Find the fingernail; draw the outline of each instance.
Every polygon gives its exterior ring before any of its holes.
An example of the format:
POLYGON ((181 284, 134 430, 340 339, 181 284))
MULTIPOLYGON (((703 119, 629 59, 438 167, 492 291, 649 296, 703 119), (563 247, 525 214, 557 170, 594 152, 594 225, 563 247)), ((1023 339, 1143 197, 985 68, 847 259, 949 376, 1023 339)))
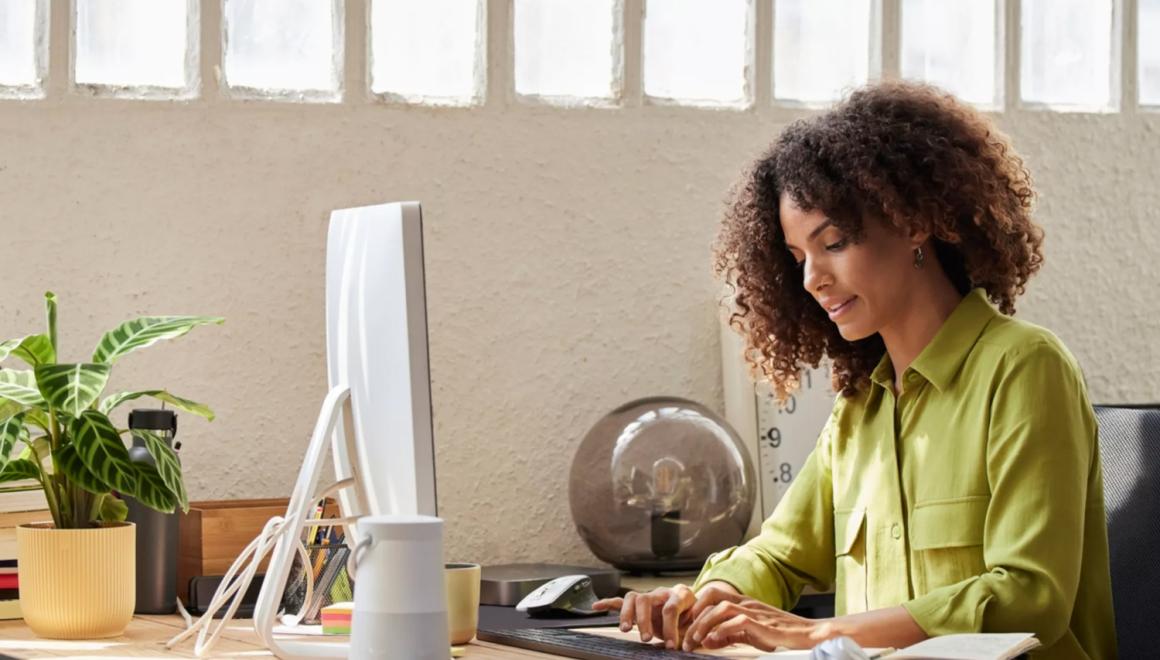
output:
POLYGON ((672 641, 666 641, 665 646, 668 649, 673 649, 674 645, 672 641))
POLYGON ((649 642, 652 640, 652 636, 648 633, 644 633, 642 636, 642 641, 645 642, 649 642))
POLYGON ((631 627, 626 624, 622 623, 619 628, 623 632, 628 632, 630 628, 631 627))
POLYGON ((693 635, 693 639, 696 643, 701 641, 702 637, 701 633, 698 632, 693 635))

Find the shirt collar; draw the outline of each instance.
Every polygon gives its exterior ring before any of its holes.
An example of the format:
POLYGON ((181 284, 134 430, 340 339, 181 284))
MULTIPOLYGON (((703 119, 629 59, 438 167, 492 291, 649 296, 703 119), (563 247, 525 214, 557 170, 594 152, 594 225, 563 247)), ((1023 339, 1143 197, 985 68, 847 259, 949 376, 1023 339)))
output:
MULTIPOLYGON (((985 289, 975 288, 963 298, 932 339, 909 367, 936 387, 939 391, 943 391, 957 374, 986 325, 1000 313, 987 301, 985 289)), ((872 382, 892 391, 893 368, 888 354, 884 354, 870 376, 872 382)))

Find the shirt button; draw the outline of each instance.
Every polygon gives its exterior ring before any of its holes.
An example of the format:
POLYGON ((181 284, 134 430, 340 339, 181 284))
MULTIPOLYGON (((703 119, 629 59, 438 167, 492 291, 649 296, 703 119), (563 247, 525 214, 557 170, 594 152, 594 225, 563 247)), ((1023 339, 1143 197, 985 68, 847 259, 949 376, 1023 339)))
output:
POLYGON ((901 538, 901 528, 899 524, 893 524, 891 527, 891 534, 892 538, 896 539, 896 540, 901 538))

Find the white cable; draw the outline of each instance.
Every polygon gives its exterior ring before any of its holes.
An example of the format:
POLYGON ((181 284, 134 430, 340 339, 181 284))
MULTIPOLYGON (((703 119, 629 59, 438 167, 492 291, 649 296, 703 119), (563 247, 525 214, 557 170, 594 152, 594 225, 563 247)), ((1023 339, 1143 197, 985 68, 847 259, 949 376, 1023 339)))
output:
MULTIPOLYGON (((178 600, 179 610, 186 622, 187 628, 166 643, 166 648, 172 648, 197 632, 194 650, 195 657, 203 657, 212 649, 239 607, 261 563, 275 546, 280 536, 286 531, 287 519, 278 515, 268 520, 260 534, 248 544, 231 565, 202 616, 195 623, 178 600), (228 603, 229 608, 215 629, 213 625, 214 614, 228 603)), ((306 583, 306 595, 300 612, 286 617, 295 625, 301 619, 306 606, 313 598, 313 579, 308 571, 303 570, 303 578, 306 583)), ((359 516, 309 520, 303 524, 315 523, 332 525, 356 522, 359 516)), ((308 554, 299 532, 295 535, 296 550, 303 567, 310 566, 308 554)), ((323 499, 348 484, 348 479, 328 487, 319 499, 323 499)))

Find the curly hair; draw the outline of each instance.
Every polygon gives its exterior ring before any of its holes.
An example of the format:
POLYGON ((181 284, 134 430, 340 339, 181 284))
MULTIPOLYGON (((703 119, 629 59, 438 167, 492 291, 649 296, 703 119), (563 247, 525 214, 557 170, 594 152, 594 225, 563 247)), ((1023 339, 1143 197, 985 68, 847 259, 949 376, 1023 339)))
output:
POLYGON ((784 401, 797 388, 805 365, 817 367, 823 357, 831 359, 834 389, 849 397, 863 389, 886 348, 877 334, 855 342, 845 340, 814 298, 803 287, 803 273, 787 250, 779 216, 779 199, 786 193, 803 211, 821 210, 843 232, 857 242, 863 235, 865 218, 877 218, 901 231, 920 230, 930 234, 937 260, 962 295, 979 286, 1003 313, 1014 314, 1016 297, 1023 293, 1028 279, 1041 267, 1043 231, 1030 217, 1034 194, 1029 172, 1007 138, 981 113, 932 85, 891 80, 859 88, 827 113, 791 123, 735 187, 714 247, 714 271, 728 286, 722 304, 730 311, 728 323, 746 339, 745 357, 754 375, 768 379, 777 398, 784 401))

